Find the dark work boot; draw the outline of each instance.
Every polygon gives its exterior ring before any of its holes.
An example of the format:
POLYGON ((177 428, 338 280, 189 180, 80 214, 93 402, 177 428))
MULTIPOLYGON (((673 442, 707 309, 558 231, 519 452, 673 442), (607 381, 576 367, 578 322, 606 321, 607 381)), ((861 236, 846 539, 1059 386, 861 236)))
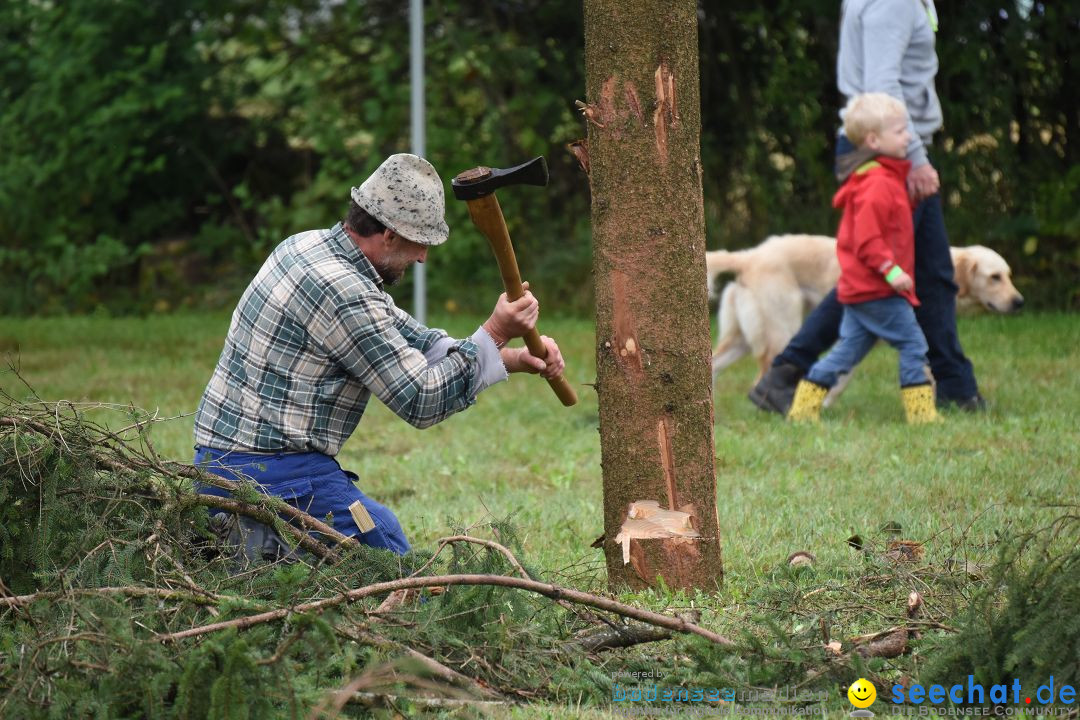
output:
POLYGON ((986 401, 980 393, 976 392, 974 396, 964 399, 939 398, 937 403, 938 407, 945 408, 955 407, 960 410, 971 413, 978 413, 985 412, 987 408, 986 401))
POLYGON ((804 369, 792 364, 785 363, 777 366, 772 366, 748 394, 749 399, 760 409, 786 416, 794 398, 796 387, 805 374, 804 369))

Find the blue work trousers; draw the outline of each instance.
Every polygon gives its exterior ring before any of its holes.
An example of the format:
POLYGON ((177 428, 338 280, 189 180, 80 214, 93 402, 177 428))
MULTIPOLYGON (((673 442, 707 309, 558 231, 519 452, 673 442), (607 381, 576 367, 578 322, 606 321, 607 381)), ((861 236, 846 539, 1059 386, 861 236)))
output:
POLYGON ((843 306, 839 341, 826 356, 814 364, 807 373, 806 379, 824 387, 833 387, 840 375, 848 373, 869 353, 878 338, 884 340, 899 352, 899 380, 901 388, 930 382, 926 374, 927 356, 927 344, 910 303, 901 296, 885 298, 843 306))
MULTIPOLYGON (((195 463, 205 471, 233 481, 245 479, 254 483, 263 493, 280 497, 291 505, 321 520, 332 513, 334 529, 367 545, 391 550, 404 555, 410 547, 399 521, 392 511, 364 494, 354 483, 359 479, 357 475, 343 470, 333 457, 318 452, 270 454, 230 452, 196 447, 195 463), (348 507, 359 500, 370 516, 375 527, 362 534, 348 507)), ((231 496, 228 491, 200 484, 199 492, 225 497, 231 496)))

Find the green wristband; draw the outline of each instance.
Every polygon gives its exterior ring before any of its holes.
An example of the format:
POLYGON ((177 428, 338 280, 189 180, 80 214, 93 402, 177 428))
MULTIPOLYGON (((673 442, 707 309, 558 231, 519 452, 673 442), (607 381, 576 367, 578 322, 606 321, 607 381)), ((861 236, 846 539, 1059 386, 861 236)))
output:
POLYGON ((885 276, 886 281, 890 283, 890 284, 900 276, 903 272, 902 268, 898 265, 894 265, 893 267, 885 276))

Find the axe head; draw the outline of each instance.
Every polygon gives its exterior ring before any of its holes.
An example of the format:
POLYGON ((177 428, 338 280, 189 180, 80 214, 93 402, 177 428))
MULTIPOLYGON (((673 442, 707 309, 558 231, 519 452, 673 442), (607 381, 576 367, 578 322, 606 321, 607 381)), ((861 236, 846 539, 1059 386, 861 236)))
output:
POLYGON ((460 200, 474 200, 491 194, 503 186, 523 184, 541 186, 546 186, 548 182, 548 170, 544 156, 539 156, 523 164, 505 169, 492 168, 481 166, 463 172, 452 179, 452 186, 455 197, 460 200))

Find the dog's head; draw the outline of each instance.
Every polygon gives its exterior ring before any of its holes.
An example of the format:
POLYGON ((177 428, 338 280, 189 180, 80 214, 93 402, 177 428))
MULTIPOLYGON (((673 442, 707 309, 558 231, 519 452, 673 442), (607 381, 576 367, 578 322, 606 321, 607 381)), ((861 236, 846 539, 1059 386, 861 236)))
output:
POLYGON ((962 305, 979 305, 991 311, 999 313, 1011 313, 1020 309, 1024 303, 1024 298, 1012 283, 1010 267, 1003 257, 993 250, 983 246, 952 248, 956 284, 958 288, 957 302, 962 305))

